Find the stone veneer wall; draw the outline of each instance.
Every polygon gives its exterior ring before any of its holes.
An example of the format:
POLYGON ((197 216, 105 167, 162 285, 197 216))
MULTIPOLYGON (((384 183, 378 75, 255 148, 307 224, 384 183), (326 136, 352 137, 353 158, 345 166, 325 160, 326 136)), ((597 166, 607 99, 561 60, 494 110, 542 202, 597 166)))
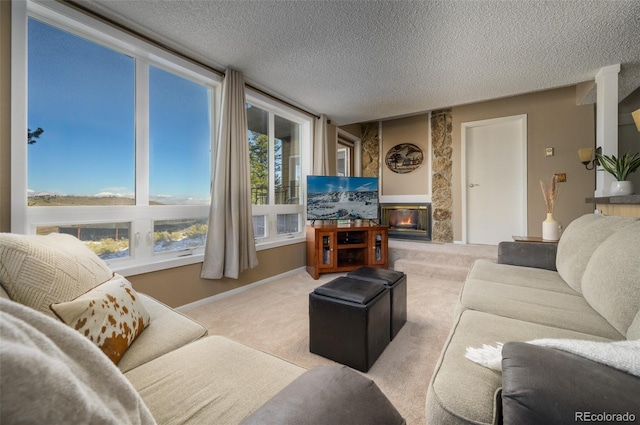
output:
POLYGON ((362 177, 379 177, 379 145, 378 122, 374 122, 372 123, 367 123, 362 125, 361 135, 362 149, 362 177))
POLYGON ((452 205, 452 193, 451 189, 452 183, 452 118, 451 109, 435 111, 431 113, 432 148, 432 217, 433 221, 432 230, 432 240, 439 242, 453 242, 452 205))

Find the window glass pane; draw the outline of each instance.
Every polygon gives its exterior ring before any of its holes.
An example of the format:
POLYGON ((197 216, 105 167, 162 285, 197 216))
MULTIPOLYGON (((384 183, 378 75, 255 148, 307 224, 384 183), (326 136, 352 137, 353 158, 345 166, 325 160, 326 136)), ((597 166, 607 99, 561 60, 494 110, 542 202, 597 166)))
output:
POLYGON ((299 189, 301 176, 300 161, 300 125, 278 116, 275 117, 274 165, 275 179, 274 183, 276 200, 275 204, 300 204, 299 189))
POLYGON ((38 21, 30 18, 28 22, 28 127, 33 134, 40 127, 43 131, 39 137, 28 138, 28 185, 30 206, 77 205, 133 205, 135 184, 134 167, 134 59, 38 21))
POLYGON ((253 216, 254 237, 257 238, 263 238, 267 236, 266 233, 266 216, 262 215, 258 216, 253 216))
POLYGON ((56 233, 69 234, 74 236, 85 243, 94 253, 104 260, 108 260, 129 257, 130 255, 130 228, 131 224, 127 222, 120 223, 102 223, 82 225, 46 226, 37 227, 36 232, 39 235, 45 235, 51 233, 56 233))
POLYGON ((348 148, 339 148, 337 151, 337 176, 350 176, 349 167, 349 160, 350 162, 349 153, 350 153, 348 148))
POLYGON ((187 205, 208 204, 210 199, 210 132, 209 88, 152 66, 150 66, 149 108, 150 160, 149 166, 150 172, 149 178, 150 200, 151 205, 187 205))
POLYGON ((248 134, 250 155, 251 171, 252 204, 257 205, 269 204, 269 144, 268 127, 269 113, 248 103, 247 108, 248 134))
POLYGON ((206 240, 207 228, 207 219, 181 219, 177 220, 162 220, 154 221, 154 251, 155 253, 193 249, 204 245, 206 240))
POLYGON ((277 216, 278 230, 278 234, 298 233, 299 229, 299 214, 296 213, 292 214, 278 214, 277 216))

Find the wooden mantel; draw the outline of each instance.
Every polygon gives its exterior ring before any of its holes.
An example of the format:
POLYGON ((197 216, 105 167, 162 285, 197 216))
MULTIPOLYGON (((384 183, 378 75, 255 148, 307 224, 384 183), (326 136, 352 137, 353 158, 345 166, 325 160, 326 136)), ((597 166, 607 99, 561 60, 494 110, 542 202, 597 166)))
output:
POLYGON ((603 197, 587 198, 585 202, 596 205, 596 209, 601 211, 604 215, 610 215, 636 217, 640 217, 640 195, 617 196, 603 197))

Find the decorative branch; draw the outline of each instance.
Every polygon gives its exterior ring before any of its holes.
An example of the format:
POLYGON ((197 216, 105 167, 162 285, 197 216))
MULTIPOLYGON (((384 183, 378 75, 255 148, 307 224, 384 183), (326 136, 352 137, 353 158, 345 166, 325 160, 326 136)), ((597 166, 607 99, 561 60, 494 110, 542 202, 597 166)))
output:
POLYGON ((558 181, 557 175, 553 175, 550 183, 548 189, 542 180, 540 182, 541 187, 545 202, 546 208, 546 213, 553 213, 556 202, 557 203, 559 195, 558 186, 558 181))

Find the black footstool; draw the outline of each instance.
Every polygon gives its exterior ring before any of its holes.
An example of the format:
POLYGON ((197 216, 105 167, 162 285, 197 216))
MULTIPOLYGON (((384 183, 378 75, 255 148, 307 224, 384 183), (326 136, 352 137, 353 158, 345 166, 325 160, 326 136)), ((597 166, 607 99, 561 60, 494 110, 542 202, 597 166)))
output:
POLYGON ((395 337, 407 321, 407 288, 406 275, 402 272, 392 270, 369 267, 364 266, 347 274, 347 277, 383 284, 390 289, 391 301, 391 340, 395 337))
POLYGON ((314 353, 361 371, 366 373, 390 342, 390 291, 385 285, 346 277, 340 277, 315 289, 309 296, 310 352, 314 353))

